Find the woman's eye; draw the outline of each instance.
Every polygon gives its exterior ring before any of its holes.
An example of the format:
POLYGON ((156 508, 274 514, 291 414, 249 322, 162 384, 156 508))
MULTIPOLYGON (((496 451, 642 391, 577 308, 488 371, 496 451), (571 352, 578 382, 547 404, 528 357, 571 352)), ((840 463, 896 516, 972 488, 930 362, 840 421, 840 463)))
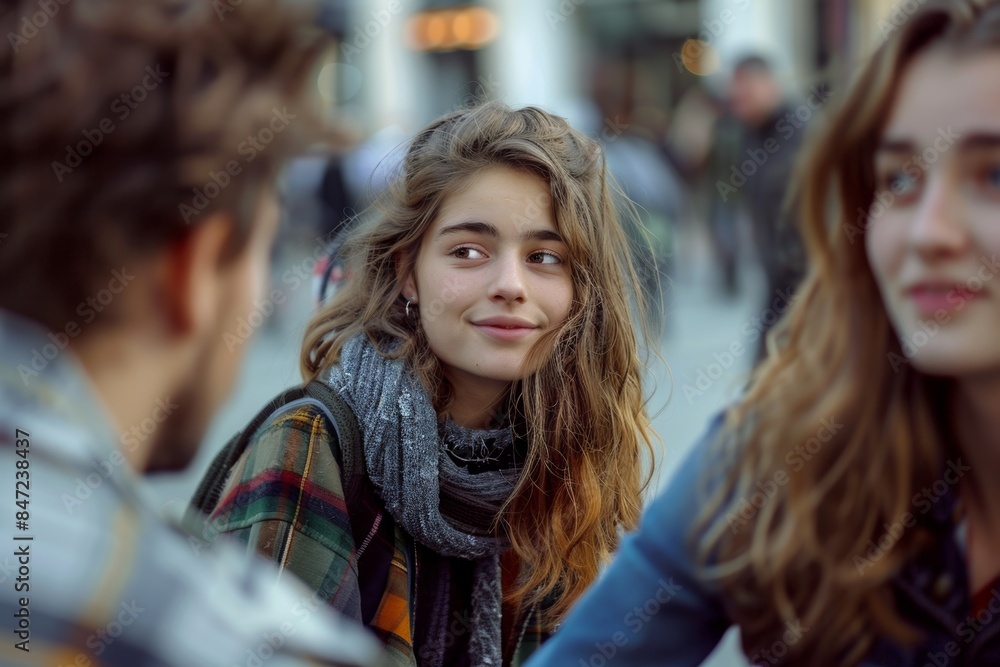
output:
POLYGON ((551 264, 557 264, 562 262, 561 258, 553 253, 545 251, 539 251, 529 255, 529 259, 532 263, 551 264))
POLYGON ((917 186, 917 179, 908 173, 901 171, 887 173, 883 179, 884 188, 899 196, 904 196, 914 191, 917 186))
POLYGON ((450 254, 460 259, 480 259, 485 257, 484 253, 474 248, 468 247, 459 247, 452 251, 450 254))
POLYGON ((986 168, 983 178, 984 183, 987 187, 995 189, 1000 189, 1000 165, 986 168))

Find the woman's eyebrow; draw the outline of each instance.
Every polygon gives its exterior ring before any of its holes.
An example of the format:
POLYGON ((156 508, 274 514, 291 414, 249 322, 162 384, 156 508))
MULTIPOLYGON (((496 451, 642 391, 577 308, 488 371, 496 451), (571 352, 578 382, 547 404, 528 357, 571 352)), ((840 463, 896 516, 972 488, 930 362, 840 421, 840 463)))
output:
MULTIPOLYGON (((501 238, 501 231, 494 225, 489 223, 476 221, 469 221, 452 224, 441 228, 437 233, 438 238, 453 234, 465 232, 484 235, 493 238, 501 238)), ((552 229, 534 229, 519 232, 518 241, 545 241, 564 242, 560 234, 552 229)))
MULTIPOLYGON (((966 151, 991 150, 1000 148, 1000 132, 989 130, 985 130, 959 135, 957 143, 953 141, 947 145, 949 149, 954 144, 961 150, 966 151)), ((876 155, 883 154, 891 155, 902 154, 911 154, 922 150, 914 142, 907 139, 893 137, 889 137, 879 142, 876 148, 876 155)))
POLYGON ((1000 133, 986 131, 973 133, 963 136, 959 143, 960 148, 972 150, 988 150, 1000 148, 1000 133))
POLYGON ((876 155, 883 154, 912 154, 915 150, 915 144, 909 140, 898 138, 890 138, 882 139, 878 144, 875 151, 876 155))
POLYGON ((458 223, 441 228, 437 234, 438 238, 451 234, 467 232, 498 238, 500 237, 500 233, 496 226, 483 222, 470 221, 458 223))

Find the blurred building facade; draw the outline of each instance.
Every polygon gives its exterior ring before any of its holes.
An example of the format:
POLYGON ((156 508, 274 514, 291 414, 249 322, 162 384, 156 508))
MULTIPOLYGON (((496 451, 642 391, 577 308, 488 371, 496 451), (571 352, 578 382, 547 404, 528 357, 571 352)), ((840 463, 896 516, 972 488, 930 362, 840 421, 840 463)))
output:
POLYGON ((590 133, 631 133, 659 139, 665 135, 672 110, 690 86, 705 84, 722 91, 728 68, 738 57, 754 51, 770 58, 792 93, 820 81, 831 83, 849 76, 856 65, 893 26, 887 18, 894 12, 904 16, 908 5, 919 6, 920 0, 675 0, 481 0, 472 3, 454 0, 335 0, 330 4, 341 40, 321 83, 333 105, 367 134, 392 126, 409 133, 444 112, 480 97, 503 99, 514 105, 533 103, 565 116, 590 133))

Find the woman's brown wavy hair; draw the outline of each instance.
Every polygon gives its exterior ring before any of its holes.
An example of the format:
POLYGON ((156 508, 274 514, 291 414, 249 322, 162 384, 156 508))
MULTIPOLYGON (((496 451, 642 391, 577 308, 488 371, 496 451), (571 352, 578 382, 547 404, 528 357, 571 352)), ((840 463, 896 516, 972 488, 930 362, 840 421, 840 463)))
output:
MULTIPOLYGON (((419 132, 408 147, 400 176, 376 205, 379 214, 348 238, 343 253, 351 279, 308 324, 301 359, 303 375, 311 379, 336 362, 345 341, 364 331, 375 343, 391 337, 404 342, 397 355, 412 367, 428 389, 439 412, 447 412, 451 390, 421 328, 405 315, 398 276, 413 268, 422 240, 448 197, 486 169, 499 166, 537 175, 548 184, 557 229, 568 246, 575 299, 565 323, 534 348, 529 367, 540 369, 512 387, 510 409, 524 420, 530 450, 519 482, 502 515, 501 523, 521 561, 521 575, 515 590, 506 592, 507 600, 526 606, 548 598, 546 622, 554 625, 593 580, 616 547, 620 531, 636 527, 652 454, 649 421, 644 405, 639 331, 644 327, 644 304, 623 219, 615 212, 620 193, 610 182, 601 146, 560 119, 532 106, 515 110, 495 101, 477 106, 447 114, 419 132)), ((421 307, 433 307, 433 300, 424 298, 421 307)))
POLYGON ((963 0, 922 6, 892 33, 864 67, 842 105, 806 152, 797 191, 801 196, 803 230, 811 266, 793 306, 769 339, 770 356, 754 373, 744 401, 728 412, 725 433, 718 444, 724 471, 703 512, 697 533, 706 574, 720 585, 733 621, 739 625, 748 656, 774 644, 792 621, 814 629, 787 649, 795 664, 855 665, 881 636, 908 644, 919 637, 895 608, 891 578, 931 538, 921 523, 900 533, 892 528, 912 509, 913 494, 937 480, 950 453, 944 404, 948 381, 924 375, 910 365, 891 326, 865 253, 865 231, 875 196, 874 153, 893 106, 904 70, 915 58, 933 48, 964 56, 1000 47, 1000 2, 963 0), (876 543, 888 533, 899 540, 879 558, 869 560, 870 539, 876 543), (776 494, 748 512, 745 501, 762 487, 776 494), (824 418, 843 425, 822 434, 827 443, 817 437, 824 418), (808 461, 794 450, 814 438, 808 461), (767 486, 781 472, 788 481, 767 486))

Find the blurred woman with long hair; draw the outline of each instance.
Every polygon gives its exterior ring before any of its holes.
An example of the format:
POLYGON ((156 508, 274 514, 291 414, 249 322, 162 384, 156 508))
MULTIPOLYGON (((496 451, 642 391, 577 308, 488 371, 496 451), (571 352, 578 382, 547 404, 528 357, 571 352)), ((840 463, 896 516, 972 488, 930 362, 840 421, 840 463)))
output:
POLYGON ((964 0, 924 5, 904 21, 871 58, 805 159, 799 191, 812 268, 793 305, 770 340, 770 357, 756 370, 744 399, 716 419, 707 437, 645 516, 639 532, 625 540, 616 561, 532 664, 696 665, 706 657, 729 626, 739 626, 744 652, 757 665, 1000 665, 1000 325, 1000 77, 1000 2, 964 0))
POLYGON ((650 462, 650 433, 641 384, 642 303, 631 253, 599 144, 538 108, 511 109, 495 102, 445 115, 419 132, 409 145, 398 179, 378 204, 379 214, 355 231, 342 250, 350 278, 314 316, 306 333, 302 356, 303 377, 322 380, 337 391, 354 415, 333 426, 312 406, 297 407, 262 427, 235 468, 211 520, 215 530, 232 533, 313 585, 320 597, 375 630, 399 665, 517 665, 539 645, 610 558, 622 530, 636 526, 650 462), (354 419, 361 437, 361 464, 329 455, 334 440, 349 458, 344 434, 354 419), (360 475, 374 492, 354 506, 348 489, 360 475))

